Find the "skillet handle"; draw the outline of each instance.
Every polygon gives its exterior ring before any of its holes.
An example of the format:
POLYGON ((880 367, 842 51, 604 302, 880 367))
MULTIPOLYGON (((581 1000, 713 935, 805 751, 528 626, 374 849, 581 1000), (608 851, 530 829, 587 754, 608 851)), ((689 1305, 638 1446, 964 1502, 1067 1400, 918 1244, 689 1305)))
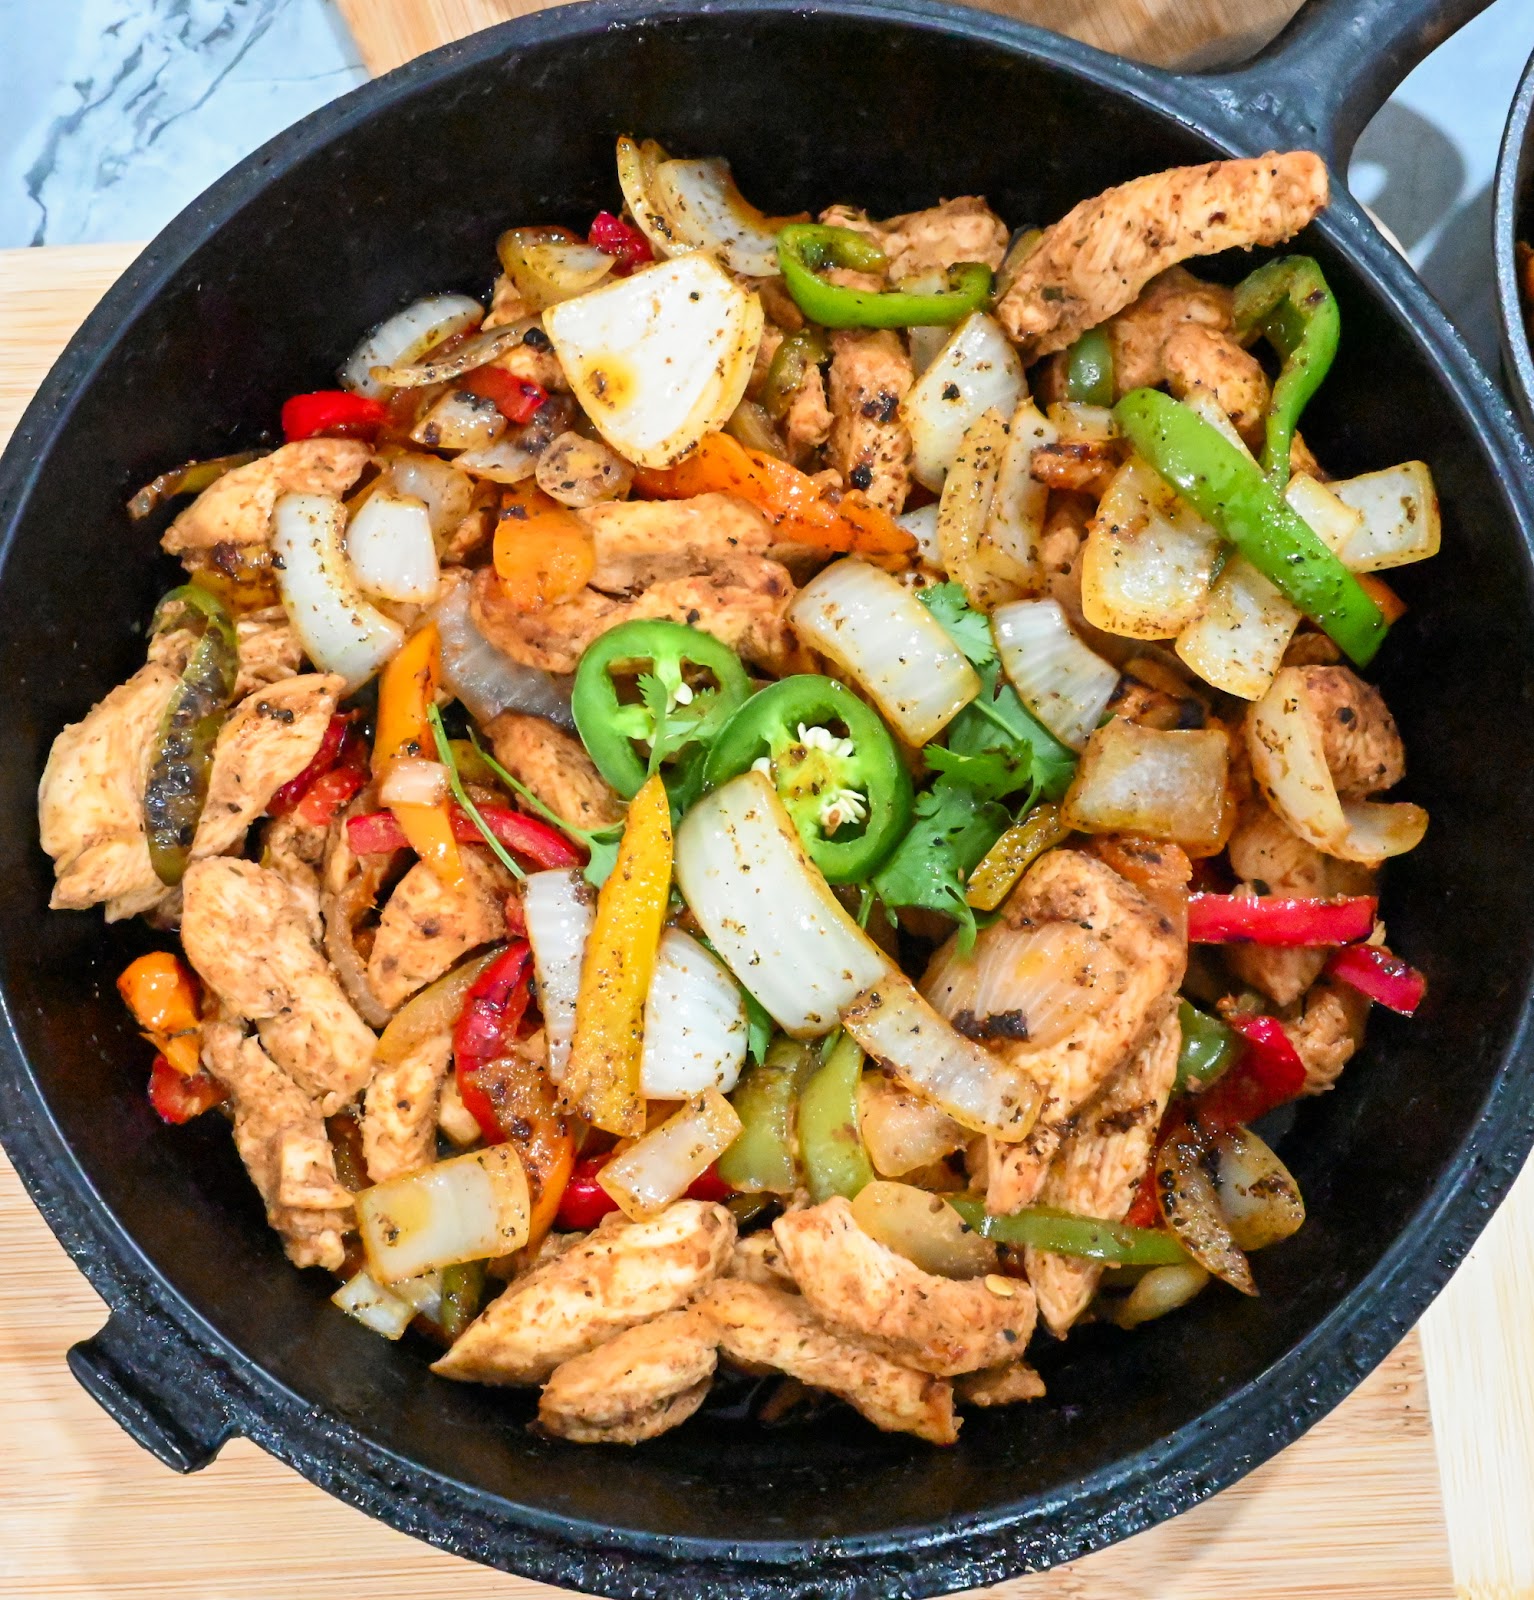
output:
POLYGON ((1253 123, 1265 126, 1275 146, 1314 148, 1337 174, 1343 173, 1359 134, 1401 81, 1438 45, 1487 7, 1491 0, 1307 0, 1293 19, 1260 53, 1233 70, 1201 77, 1232 123, 1245 131, 1241 143, 1251 148, 1253 123))
POLYGON ((176 1472, 189 1473, 207 1466, 237 1430, 214 1404, 202 1396, 190 1366, 197 1358, 188 1356, 178 1336, 169 1329, 129 1313, 114 1313, 96 1335, 73 1346, 66 1355, 69 1368, 85 1390, 134 1441, 176 1472))

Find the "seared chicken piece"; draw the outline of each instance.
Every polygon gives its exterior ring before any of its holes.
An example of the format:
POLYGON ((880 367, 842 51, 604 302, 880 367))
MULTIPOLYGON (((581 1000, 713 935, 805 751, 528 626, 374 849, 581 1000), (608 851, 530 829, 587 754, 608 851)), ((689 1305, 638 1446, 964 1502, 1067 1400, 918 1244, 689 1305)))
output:
POLYGON ((1282 1025, 1306 1068, 1305 1094, 1314 1095, 1329 1091, 1362 1042, 1370 1001, 1349 986, 1322 978, 1307 993, 1299 1020, 1282 1025))
POLYGON ((577 513, 591 533, 596 564, 589 582, 592 588, 617 596, 633 596, 663 581, 705 575, 739 555, 771 556, 776 542, 774 527, 754 508, 734 495, 710 493, 682 499, 645 501, 608 501, 577 513))
POLYGON ((862 491, 871 502, 894 516, 902 512, 910 486, 911 440, 898 408, 915 379, 910 358, 899 336, 890 330, 841 330, 833 333, 828 397, 832 420, 829 438, 829 460, 849 488, 862 491))
POLYGON ((773 1233, 768 1229, 737 1240, 724 1276, 792 1292, 798 1292, 773 1233))
POLYGON ((992 1214, 1008 1213, 1033 1202, 1074 1113, 1086 1104, 1159 1022, 1166 1002, 1179 988, 1186 968, 1186 936, 1143 892, 1100 861, 1073 849, 1048 851, 1028 872, 1003 907, 1006 924, 1016 930, 1056 922, 1083 929, 1098 942, 1093 961, 1077 978, 1095 991, 1096 1006, 1062 1038, 1044 1047, 1023 1040, 993 1047, 1012 1065, 1023 1067, 1044 1089, 1044 1103, 1035 1126, 1021 1142, 995 1143, 990 1154, 987 1205, 992 1214))
MULTIPOLYGON (((1038 1204, 1085 1216, 1120 1222, 1128 1211, 1150 1161, 1159 1125, 1171 1094, 1182 1038, 1175 1005, 1169 1003, 1156 1030, 1074 1121, 1073 1128, 1052 1163, 1038 1196, 1038 1204)), ((1101 1275, 1101 1265, 1084 1258, 1029 1248, 1025 1253, 1025 1267, 1045 1323, 1056 1337, 1063 1337, 1091 1301, 1101 1275)))
POLYGON ((375 1036, 352 1008, 314 939, 306 908, 279 874, 245 861, 220 857, 192 862, 183 880, 182 940, 188 960, 228 1010, 257 1024, 264 1048, 301 1089, 319 1099, 321 1115, 334 1115, 368 1084, 374 1069, 375 1036))
POLYGON ((718 1330, 707 1314, 692 1308, 669 1312, 621 1333, 603 1345, 563 1362, 548 1379, 539 1402, 539 1422, 547 1432, 576 1442, 634 1444, 663 1433, 689 1418, 706 1398, 717 1361, 718 1330))
POLYGON ((786 1213, 772 1225, 781 1253, 804 1298, 829 1329, 864 1342, 902 1364, 942 1377, 1002 1364, 1025 1349, 1035 1325, 1034 1295, 1025 1282, 1017 1279, 954 1280, 930 1275, 862 1230, 846 1199, 838 1196, 814 1207, 786 1213))
POLYGON ((782 421, 783 434, 791 459, 802 462, 827 442, 834 420, 829 407, 824 377, 819 366, 807 367, 803 381, 793 395, 782 421))
POLYGON ((361 441, 338 438, 317 437, 285 444, 262 458, 230 471, 214 483, 174 520, 161 542, 168 554, 205 551, 222 544, 249 546, 265 543, 270 538, 273 509, 278 498, 288 492, 340 497, 353 487, 370 458, 370 447, 361 441))
POLYGON ((585 830, 596 830, 623 820, 623 803, 602 777, 579 740, 540 717, 507 710, 483 727, 498 761, 552 811, 568 823, 585 830))
POLYGON ((270 1225, 281 1235, 288 1258, 299 1267, 317 1265, 338 1272, 344 1259, 343 1233, 352 1226, 352 1195, 338 1182, 334 1154, 318 1105, 268 1058, 257 1039, 245 1037, 237 1024, 219 1020, 205 1025, 203 1036, 203 1065, 229 1092, 234 1114, 234 1139, 240 1155, 265 1204, 270 1225))
POLYGON ((987 1407, 1017 1403, 1042 1398, 1046 1392, 1045 1384, 1037 1372, 1023 1360, 1017 1360, 1005 1365, 964 1375, 955 1380, 955 1393, 959 1403, 981 1407, 987 1407))
POLYGON ((1238 247, 1269 246, 1285 241, 1309 223, 1328 201, 1328 181, 1324 162, 1313 152, 1298 151, 1168 170, 1136 179, 1079 204, 1045 233, 998 304, 997 315, 1028 361, 1070 345, 1080 334, 1125 308, 1155 275, 1181 261, 1238 247))
POLYGON ((1186 400, 1197 390, 1207 391, 1226 413, 1237 430, 1254 448, 1260 441, 1269 398, 1269 381, 1259 361, 1230 335, 1188 324, 1172 333, 1162 350, 1162 360, 1169 388, 1176 398, 1186 400))
POLYGON ((776 1370, 843 1399, 884 1432, 908 1432, 939 1445, 956 1441, 960 1421, 954 1414, 952 1385, 944 1379, 900 1365, 879 1352, 825 1328, 801 1296, 737 1279, 722 1279, 711 1286, 700 1305, 717 1326, 721 1352, 748 1371, 776 1370))
POLYGON ((1394 787, 1405 775, 1405 753, 1399 730, 1378 689, 1345 666, 1312 666, 1301 669, 1309 701, 1321 724, 1326 761, 1339 796, 1345 800, 1368 797, 1394 787))
POLYGON ((648 1222, 635 1224, 619 1214, 609 1215, 582 1243, 514 1280, 432 1368, 447 1377, 496 1385, 542 1384, 564 1362, 594 1349, 637 1324, 684 1306, 719 1274, 728 1263, 735 1240, 735 1220, 722 1205, 683 1200, 648 1222))
MULTIPOLYGON (((239 700, 258 688, 298 675, 302 668, 303 649, 283 607, 276 606, 250 612, 235 619, 239 658, 239 668, 235 686, 235 699, 239 700)), ((197 638, 190 629, 175 629, 156 635, 150 642, 148 659, 181 674, 197 638)))
POLYGON ((149 860, 143 813, 147 768, 155 735, 179 677, 164 666, 149 664, 99 702, 80 722, 66 726, 54 741, 39 787, 40 845, 53 858, 57 880, 49 904, 56 909, 82 909, 105 901, 108 922, 135 915, 155 904, 166 893, 149 860))
POLYGON ((509 605, 492 568, 479 570, 472 581, 472 618, 490 642, 520 663, 558 674, 573 672, 586 648, 600 635, 628 620, 662 618, 692 624, 712 634, 753 663, 780 674, 795 671, 802 658, 785 613, 796 591, 787 570, 777 562, 739 554, 720 564, 709 575, 661 581, 630 601, 619 600, 588 588, 571 600, 529 614, 509 605))
POLYGON ((944 270, 962 262, 981 262, 996 271, 1006 252, 1010 232, 980 196, 963 196, 924 210, 889 219, 884 225, 883 246, 890 259, 887 274, 892 282, 944 270))
POLYGON ((361 1121, 362 1141, 368 1177, 375 1185, 429 1165, 435 1160, 440 1097, 451 1063, 452 1029, 445 1029, 422 1040, 398 1062, 380 1065, 367 1089, 361 1121))
POLYGON ((504 936, 505 924, 501 886, 506 873, 475 848, 460 850, 466 886, 462 891, 445 884, 424 860, 411 867, 384 905, 367 966, 368 984, 384 1008, 392 1010, 420 988, 442 976, 468 951, 504 936))

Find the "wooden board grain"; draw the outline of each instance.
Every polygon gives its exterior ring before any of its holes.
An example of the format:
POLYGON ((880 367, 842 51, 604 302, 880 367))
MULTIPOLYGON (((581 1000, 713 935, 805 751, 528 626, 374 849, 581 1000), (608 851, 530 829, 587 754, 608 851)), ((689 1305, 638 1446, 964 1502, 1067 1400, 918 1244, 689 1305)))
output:
MULTIPOLYGON (((1272 37, 1297 8, 1297 0, 974 0, 982 8, 1061 32, 1105 50, 1166 66, 1203 66, 1240 60, 1272 37)), ((425 51, 498 23, 542 9, 547 0, 336 0, 367 66, 375 75, 391 69, 425 51)))
MULTIPOLYGON (((457 1599, 553 1597, 558 1591, 486 1571, 408 1539, 327 1496, 243 1440, 230 1444, 210 1469, 179 1479, 137 1447, 89 1400, 64 1367, 64 1351, 96 1330, 105 1316, 100 1302, 49 1232, 0 1156, 0 1594, 18 1600, 310 1600, 334 1586, 365 1587, 369 1600, 418 1600, 425 1593, 457 1599)), ((1233 1489, 1170 1523, 1066 1567, 989 1590, 990 1600, 1446 1600, 1454 1593, 1420 1350, 1415 1337, 1408 1339, 1341 1409, 1233 1489)), ((133 257, 135 246, 0 253, 0 444, 32 386, 119 270, 133 257)), ((1477 1502, 1473 1441, 1480 1436, 1473 1414, 1438 1451, 1457 1464, 1464 1500, 1477 1502)), ((1467 1406, 1508 1403, 1493 1374, 1463 1370, 1457 1378, 1467 1406)), ((1506 1350, 1486 1351, 1486 1338, 1508 1342, 1529 1322, 1503 1321, 1500 1335, 1484 1334, 1474 1361, 1513 1365, 1506 1350)), ((1477 1590, 1477 1600, 1516 1600, 1525 1590, 1477 1590)), ((1520 1439, 1508 1439, 1504 1471, 1516 1471, 1520 1439)), ((1488 1267, 1494 1286, 1512 1281, 1488 1267)))

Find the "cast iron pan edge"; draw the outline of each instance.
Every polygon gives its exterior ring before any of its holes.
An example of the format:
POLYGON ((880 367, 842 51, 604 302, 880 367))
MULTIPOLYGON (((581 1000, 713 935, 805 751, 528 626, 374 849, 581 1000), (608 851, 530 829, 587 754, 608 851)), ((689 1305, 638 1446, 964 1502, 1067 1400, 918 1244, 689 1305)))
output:
MULTIPOLYGON (((981 1517, 855 1541, 726 1545, 621 1532, 516 1508, 389 1453, 255 1370, 166 1287, 102 1205, 60 1135, 27 1071, 8 1009, 0 1047, 19 1096, 0 1102, 4 1143, 50 1225, 113 1310, 105 1329, 70 1353, 71 1368, 123 1426, 163 1460, 184 1472, 205 1464, 228 1437, 241 1432, 334 1494, 427 1541, 545 1581, 608 1594, 685 1597, 731 1592, 744 1597, 921 1595, 980 1585, 1067 1560, 1177 1514, 1241 1476, 1332 1408, 1395 1345, 1457 1264, 1516 1175, 1534 1136, 1529 1004, 1525 1005, 1478 1123, 1446 1177, 1365 1282, 1282 1361, 1183 1430, 1085 1480, 1053 1503, 998 1508, 981 1517), (1358 1318, 1356 1302, 1367 1295, 1390 1308, 1370 1321, 1358 1318)), ((1250 68, 1206 80, 1181 80, 993 16, 910 0, 892 5, 843 0, 815 10, 958 34, 1066 66, 1086 83, 1133 98, 1237 154, 1298 141, 1317 146, 1338 166, 1377 96, 1454 22, 1481 8, 1471 0, 1329 0, 1309 13, 1250 68), (1347 47, 1325 51, 1329 25, 1370 40, 1385 64, 1363 69, 1347 47), (1297 128, 1285 101, 1302 98, 1313 118, 1297 128)), ((0 467, 0 518, 8 527, 30 490, 39 448, 126 325, 201 243, 279 172, 425 81, 512 49, 694 14, 805 11, 781 0, 720 0, 700 6, 601 0, 528 17, 437 52, 315 114, 250 157, 179 217, 131 267, 78 333, 30 406, 0 467)), ((1340 193, 1320 227, 1370 273, 1480 430, 1524 531, 1526 569, 1534 509, 1528 494, 1534 463, 1494 388, 1435 305, 1346 194, 1340 193)))
POLYGON ((1493 203, 1494 254, 1504 371, 1526 428, 1534 433, 1534 353, 1517 268, 1516 243, 1521 237, 1534 244, 1534 55, 1530 56, 1515 95, 1498 160, 1493 203))

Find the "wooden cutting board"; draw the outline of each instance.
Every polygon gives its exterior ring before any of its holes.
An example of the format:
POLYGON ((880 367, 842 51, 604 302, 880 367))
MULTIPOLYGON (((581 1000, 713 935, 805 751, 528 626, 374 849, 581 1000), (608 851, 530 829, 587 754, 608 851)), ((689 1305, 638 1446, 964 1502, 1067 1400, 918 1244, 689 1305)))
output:
MULTIPOLYGON (((991 1600, 1432 1600, 1534 1600, 1534 1372, 1522 1346, 1534 1319, 1534 1180, 1527 1176, 1428 1318, 1344 1405, 1281 1455, 1226 1492, 1174 1521, 1072 1565, 986 1591, 991 1600)), ((80 1390, 63 1366, 66 1347, 98 1329, 105 1309, 55 1241, 0 1155, 0 1595, 36 1600, 249 1600, 308 1600, 332 1587, 366 1591, 371 1600, 417 1600, 420 1595, 554 1597, 561 1591, 485 1570, 406 1538, 327 1496, 243 1440, 234 1441, 205 1473, 179 1479, 131 1443, 80 1390)), ((990 8, 1057 28, 1105 48, 1170 64, 1232 59, 1271 35, 1293 9, 1293 0, 994 0, 990 8)), ((63 343, 137 248, 108 245, 0 253, 0 444, 63 343)), ((537 7, 528 0, 338 0, 371 70, 383 71, 428 48, 537 7)))

